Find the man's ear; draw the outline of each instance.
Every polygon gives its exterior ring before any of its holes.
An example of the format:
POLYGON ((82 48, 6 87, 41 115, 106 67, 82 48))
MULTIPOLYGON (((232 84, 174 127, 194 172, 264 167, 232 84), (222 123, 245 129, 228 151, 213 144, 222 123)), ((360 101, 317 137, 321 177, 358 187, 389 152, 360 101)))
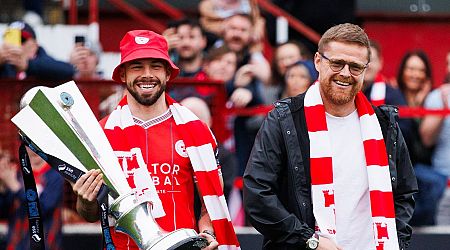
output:
POLYGON ((201 47, 203 51, 206 47, 207 45, 207 40, 206 36, 202 36, 201 43, 201 47))
POLYGON ((126 82, 125 71, 124 67, 122 64, 119 69, 119 72, 121 81, 125 83, 126 82))
POLYGON ((317 72, 320 72, 319 69, 320 68, 319 65, 321 58, 320 54, 318 53, 320 52, 316 52, 314 56, 314 62, 315 68, 317 72))
POLYGON ((166 74, 166 80, 167 82, 170 78, 172 71, 173 70, 169 67, 167 67, 166 74))

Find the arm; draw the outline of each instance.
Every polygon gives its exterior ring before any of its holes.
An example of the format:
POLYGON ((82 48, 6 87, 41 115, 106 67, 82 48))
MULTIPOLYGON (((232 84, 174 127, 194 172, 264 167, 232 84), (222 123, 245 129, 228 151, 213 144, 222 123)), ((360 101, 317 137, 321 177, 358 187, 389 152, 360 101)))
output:
POLYGON ((430 147, 434 145, 435 145, 437 139, 440 133, 443 124, 445 119, 445 116, 441 116, 427 115, 429 116, 425 116, 421 123, 419 130, 422 141, 425 146, 430 147))
POLYGON ((236 78, 226 83, 225 87, 226 87, 227 94, 229 97, 229 102, 233 104, 233 106, 238 108, 256 106, 254 105, 262 104, 263 102, 260 92, 261 84, 258 80, 253 79, 247 84, 243 87, 235 87, 235 82, 236 78))
MULTIPOLYGON (((394 88, 388 84, 386 86, 386 96, 385 103, 389 105, 394 105, 398 107, 402 107, 407 106, 407 102, 406 102, 405 98, 400 90, 396 88, 394 88)), ((413 127, 415 126, 413 119, 409 118, 398 118, 398 123, 403 134, 404 138, 408 143, 412 140, 412 136, 414 129, 413 127)))
POLYGON ((223 32, 223 18, 217 15, 215 10, 214 8, 214 4, 209 0, 202 0, 199 4, 199 9, 198 9, 200 14, 199 21, 201 25, 204 29, 217 35, 221 35, 223 32))
POLYGON ((215 12, 213 3, 209 0, 202 0, 199 4, 198 6, 200 15, 203 17, 214 19, 221 19, 215 12))
MULTIPOLYGON (((203 199, 199 199, 201 200, 201 209, 200 216, 198 222, 198 226, 200 234, 199 235, 204 238, 208 241, 209 246, 203 249, 207 250, 212 250, 217 249, 218 245, 218 243, 214 236, 214 230, 210 217, 208 213, 205 205, 203 199), (207 232, 209 233, 205 233, 205 231, 207 232)), ((220 182, 222 188, 222 190, 224 185, 222 176, 219 176, 220 182)), ((197 190, 201 191, 200 190, 197 185, 197 190)))
MULTIPOLYGON (((420 126, 419 131, 424 145, 428 146, 432 146, 436 143, 437 137, 438 139, 443 124, 446 117, 444 116, 437 116, 429 115, 425 116, 420 126)), ((445 84, 440 87, 439 91, 441 99, 439 105, 432 105, 431 109, 432 108, 449 108, 448 101, 448 97, 450 93, 450 84, 445 84)), ((437 93, 433 92, 430 96, 430 98, 435 98, 437 93)))
POLYGON ((70 79, 74 76, 75 72, 74 68, 71 64, 56 60, 52 58, 45 53, 41 47, 37 57, 28 61, 28 67, 26 71, 28 76, 36 76, 39 78, 59 80, 66 80, 70 79))
POLYGON ((268 239, 275 243, 280 243, 295 246, 305 245, 305 242, 313 235, 314 230, 286 209, 284 205, 277 195, 281 188, 278 182, 280 175, 286 174, 287 154, 284 144, 279 123, 277 117, 276 111, 272 111, 265 120, 256 138, 244 175, 244 206, 249 219, 254 227, 268 239))
POLYGON ((102 179, 103 175, 101 174, 99 170, 90 170, 79 178, 76 183, 72 187, 74 192, 77 196, 76 209, 79 214, 86 220, 89 222, 96 222, 99 218, 99 211, 98 204, 96 198, 101 186, 103 182, 102 179))
POLYGON ((28 59, 24 50, 23 47, 3 44, 2 49, 1 54, 2 54, 1 59, 4 63, 8 64, 14 68, 14 71, 18 72, 22 72, 27 70, 28 66, 28 59))
POLYGON ((254 23, 253 41, 256 42, 261 41, 265 34, 265 29, 266 25, 265 24, 265 20, 261 15, 260 10, 258 6, 257 0, 251 0, 249 1, 251 8, 251 16, 254 23))
POLYGON ((397 182, 394 194, 394 203, 396 218, 397 235, 401 249, 407 246, 411 238, 412 230, 411 226, 408 224, 412 216, 414 210, 415 202, 412 195, 418 191, 416 178, 414 172, 409 156, 408 150, 402 134, 397 125, 397 143, 398 147, 396 159, 397 182))
MULTIPOLYGON (((15 199, 24 200, 25 196, 22 186, 18 178, 18 172, 14 164, 10 163, 9 157, 5 156, 0 156, 0 205, 1 209, 0 216, 2 218, 7 218, 10 212, 15 210, 13 206, 16 206, 17 202, 14 202, 15 199)), ((19 202, 22 204, 22 201, 19 202)))
POLYGON ((169 48, 169 50, 174 49, 178 47, 180 42, 180 37, 177 33, 177 29, 173 27, 165 30, 162 34, 167 41, 169 48))
POLYGON ((251 54, 250 64, 253 65, 253 75, 260 80, 263 84, 267 85, 270 84, 271 74, 271 70, 269 62, 267 61, 261 52, 255 52, 251 54))
POLYGON ((3 45, 2 43, 0 46, 0 66, 1 66, 6 63, 5 47, 4 43, 3 45))

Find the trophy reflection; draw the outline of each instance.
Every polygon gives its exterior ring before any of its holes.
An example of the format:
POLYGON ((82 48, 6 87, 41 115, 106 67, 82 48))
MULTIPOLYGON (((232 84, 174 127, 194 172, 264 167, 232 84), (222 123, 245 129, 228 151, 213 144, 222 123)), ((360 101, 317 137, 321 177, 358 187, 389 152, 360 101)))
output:
POLYGON ((150 202, 139 202, 134 193, 129 194, 118 197, 110 207, 111 215, 116 219, 115 230, 125 233, 131 237, 141 249, 172 249, 200 249, 207 246, 207 241, 197 235, 196 231, 192 229, 179 229, 169 233, 164 233, 163 231, 158 225, 151 214, 150 202))
POLYGON ((114 199, 109 211, 111 216, 115 219, 115 229, 128 235, 133 239, 140 249, 149 250, 159 250, 166 249, 175 250, 200 249, 207 246, 207 240, 199 236, 194 229, 179 229, 172 232, 166 232, 159 227, 154 218, 152 211, 158 203, 158 197, 149 173, 145 170, 142 175, 146 173, 156 196, 142 194, 142 189, 132 189, 129 185, 115 154, 110 145, 107 138, 90 108, 75 83, 72 81, 53 88, 36 87, 28 91, 21 100, 21 110, 11 120, 20 130, 21 134, 29 138, 36 147, 47 154, 58 158, 85 172, 92 169, 100 169, 104 177, 104 182, 110 190, 109 196, 114 199))

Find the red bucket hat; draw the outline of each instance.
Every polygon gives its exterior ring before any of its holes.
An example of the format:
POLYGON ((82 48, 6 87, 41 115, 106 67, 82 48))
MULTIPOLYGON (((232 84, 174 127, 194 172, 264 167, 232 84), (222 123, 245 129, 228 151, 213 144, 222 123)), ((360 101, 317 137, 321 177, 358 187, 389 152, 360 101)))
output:
POLYGON ((162 36, 152 31, 146 30, 134 30, 126 33, 122 39, 120 43, 121 61, 119 65, 115 68, 113 72, 112 79, 118 82, 122 82, 120 76, 120 69, 121 65, 127 62, 137 59, 154 58, 158 58, 167 61, 172 70, 171 69, 171 73, 170 80, 174 79, 179 73, 179 69, 170 59, 168 52, 168 45, 166 39, 162 36))

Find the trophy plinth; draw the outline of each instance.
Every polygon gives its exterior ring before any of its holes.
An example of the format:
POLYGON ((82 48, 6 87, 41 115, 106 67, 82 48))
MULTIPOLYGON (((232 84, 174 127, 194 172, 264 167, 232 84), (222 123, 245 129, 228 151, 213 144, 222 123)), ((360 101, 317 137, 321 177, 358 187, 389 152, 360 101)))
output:
POLYGON ((206 239, 199 237, 196 231, 192 229, 180 229, 167 233, 161 229, 154 219, 151 213, 151 203, 144 201, 140 201, 136 198, 134 192, 119 196, 110 207, 111 214, 116 220, 115 229, 128 235, 133 239, 140 249, 147 250, 160 250, 164 249, 177 250, 195 250, 203 248, 208 245, 206 239))

